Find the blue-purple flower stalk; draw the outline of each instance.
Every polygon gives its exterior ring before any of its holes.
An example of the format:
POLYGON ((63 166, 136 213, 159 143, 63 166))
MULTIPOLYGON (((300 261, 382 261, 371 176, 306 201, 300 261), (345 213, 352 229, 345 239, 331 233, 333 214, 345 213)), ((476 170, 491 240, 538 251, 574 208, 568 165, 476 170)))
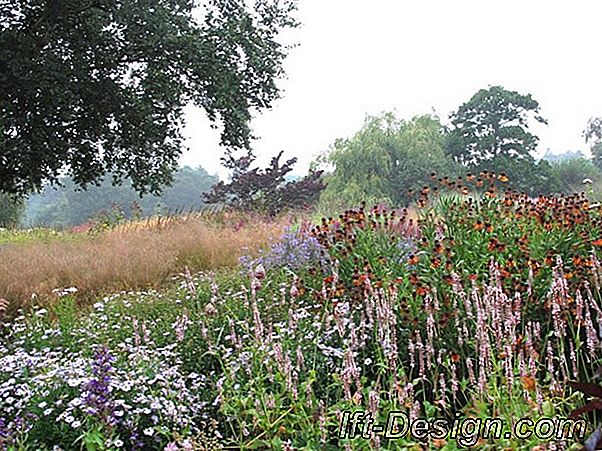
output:
POLYGON ((92 378, 87 385, 88 394, 85 399, 86 409, 88 414, 98 417, 102 422, 108 426, 113 426, 117 423, 114 414, 114 402, 111 398, 111 388, 110 390, 111 374, 113 371, 112 363, 115 359, 109 352, 107 346, 103 346, 95 352, 92 364, 92 378))

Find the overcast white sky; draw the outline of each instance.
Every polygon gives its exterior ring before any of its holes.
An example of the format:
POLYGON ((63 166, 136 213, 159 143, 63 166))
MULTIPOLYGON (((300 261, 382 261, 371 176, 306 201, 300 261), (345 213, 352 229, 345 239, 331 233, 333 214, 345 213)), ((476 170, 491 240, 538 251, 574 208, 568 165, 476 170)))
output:
MULTIPOLYGON (((286 39, 298 42, 285 62, 286 79, 281 81, 282 97, 272 108, 259 114, 252 122, 254 133, 261 138, 253 145, 262 162, 283 149, 286 157, 299 157, 295 173, 303 173, 316 154, 327 149, 336 138, 350 136, 361 127, 366 115, 393 109, 400 118, 409 119, 416 115, 435 112, 444 120, 479 89, 498 84, 521 93, 531 93, 541 106, 541 113, 549 122, 549 126, 538 126, 534 131, 540 138, 538 153, 543 154, 548 147, 555 153, 586 148, 582 133, 589 117, 602 115, 602 82, 601 37, 602 0, 521 0, 488 1, 478 0, 299 0, 298 18, 302 23, 300 28, 287 34, 286 39)), ((226 174, 220 166, 219 132, 210 128, 202 112, 191 108, 187 113, 187 144, 191 150, 182 155, 181 164, 204 166, 210 173, 226 174)))

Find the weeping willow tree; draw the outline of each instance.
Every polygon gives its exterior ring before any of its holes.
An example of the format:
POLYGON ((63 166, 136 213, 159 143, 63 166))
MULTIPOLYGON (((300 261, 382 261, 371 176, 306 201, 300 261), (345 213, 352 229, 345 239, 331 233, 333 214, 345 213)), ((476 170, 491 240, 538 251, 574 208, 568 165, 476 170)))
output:
POLYGON ((389 112, 378 116, 369 116, 360 130, 348 139, 337 139, 328 151, 321 155, 314 164, 328 171, 326 178, 327 186, 320 199, 322 210, 334 211, 358 205, 363 199, 370 204, 381 203, 392 205, 404 205, 410 201, 409 190, 417 190, 424 185, 433 171, 454 176, 460 169, 445 153, 443 128, 438 118, 430 116, 419 116, 407 121, 397 119, 394 114, 389 112))

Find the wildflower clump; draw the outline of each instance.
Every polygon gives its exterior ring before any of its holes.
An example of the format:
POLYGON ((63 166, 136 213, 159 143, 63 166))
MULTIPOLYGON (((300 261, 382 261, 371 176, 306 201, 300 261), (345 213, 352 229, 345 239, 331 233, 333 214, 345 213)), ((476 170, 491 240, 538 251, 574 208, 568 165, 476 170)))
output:
MULTIPOLYGON (((601 212, 581 195, 532 197, 505 188, 506 175, 485 172, 454 179, 433 174, 431 182, 415 193, 413 205, 400 208, 364 205, 286 232, 258 257, 243 259, 240 268, 197 273, 187 270, 176 277, 177 285, 169 291, 115 292, 75 318, 69 296, 57 297, 57 305, 33 311, 4 326, 5 334, 0 350, 0 408, 5 414, 0 425, 0 441, 11 446, 23 442, 36 449, 101 442, 107 449, 325 449, 412 449, 427 446, 434 448, 531 449, 540 445, 541 437, 520 438, 512 435, 512 425, 522 418, 563 418, 582 406, 583 398, 566 390, 572 380, 591 381, 602 358, 601 233, 601 212), (403 411, 412 420, 419 418, 452 420, 496 417, 504 420, 501 438, 472 436, 419 439, 409 435, 391 441, 379 435, 353 437, 339 428, 349 412, 358 410, 370 415, 375 424, 386 424, 388 411, 403 411)), ((583 439, 549 436, 549 448, 567 449, 583 439)))

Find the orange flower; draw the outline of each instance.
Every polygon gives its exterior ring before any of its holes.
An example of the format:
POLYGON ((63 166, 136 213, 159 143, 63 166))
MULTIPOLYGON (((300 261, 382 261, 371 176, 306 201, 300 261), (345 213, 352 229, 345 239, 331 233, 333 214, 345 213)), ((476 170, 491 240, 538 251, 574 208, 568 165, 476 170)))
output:
POLYGON ((593 246, 597 246, 598 247, 602 246, 602 238, 596 240, 595 239, 592 243, 593 246))
POLYGON ((413 273, 410 274, 409 279, 410 283, 413 285, 417 285, 419 284, 419 280, 417 274, 413 272, 413 273))
POLYGON ((527 263, 529 267, 533 269, 533 270, 537 270, 541 268, 540 267, 541 265, 537 261, 533 259, 529 259, 527 263))
POLYGON ((420 296, 424 296, 428 293, 428 289, 425 287, 418 287, 416 291, 416 293, 420 296))
POLYGON ((478 220, 473 227, 475 231, 476 230, 479 231, 483 229, 484 228, 484 224, 479 220, 478 220))
POLYGON ((531 376, 523 376, 521 377, 523 384, 524 388, 528 391, 534 391, 536 387, 536 383, 535 379, 531 376))
POLYGON ((509 180, 505 173, 502 173, 498 175, 498 180, 502 182, 508 182, 509 180))
POLYGON ((454 352, 452 352, 451 356, 451 360, 452 362, 457 363, 460 359, 460 355, 454 352))
POLYGON ((441 448, 445 446, 447 443, 445 439, 433 439, 432 441, 433 445, 437 448, 441 448))
POLYGON ((417 255, 411 254, 409 260, 408 259, 408 264, 413 265, 417 264, 419 261, 419 257, 417 255))

